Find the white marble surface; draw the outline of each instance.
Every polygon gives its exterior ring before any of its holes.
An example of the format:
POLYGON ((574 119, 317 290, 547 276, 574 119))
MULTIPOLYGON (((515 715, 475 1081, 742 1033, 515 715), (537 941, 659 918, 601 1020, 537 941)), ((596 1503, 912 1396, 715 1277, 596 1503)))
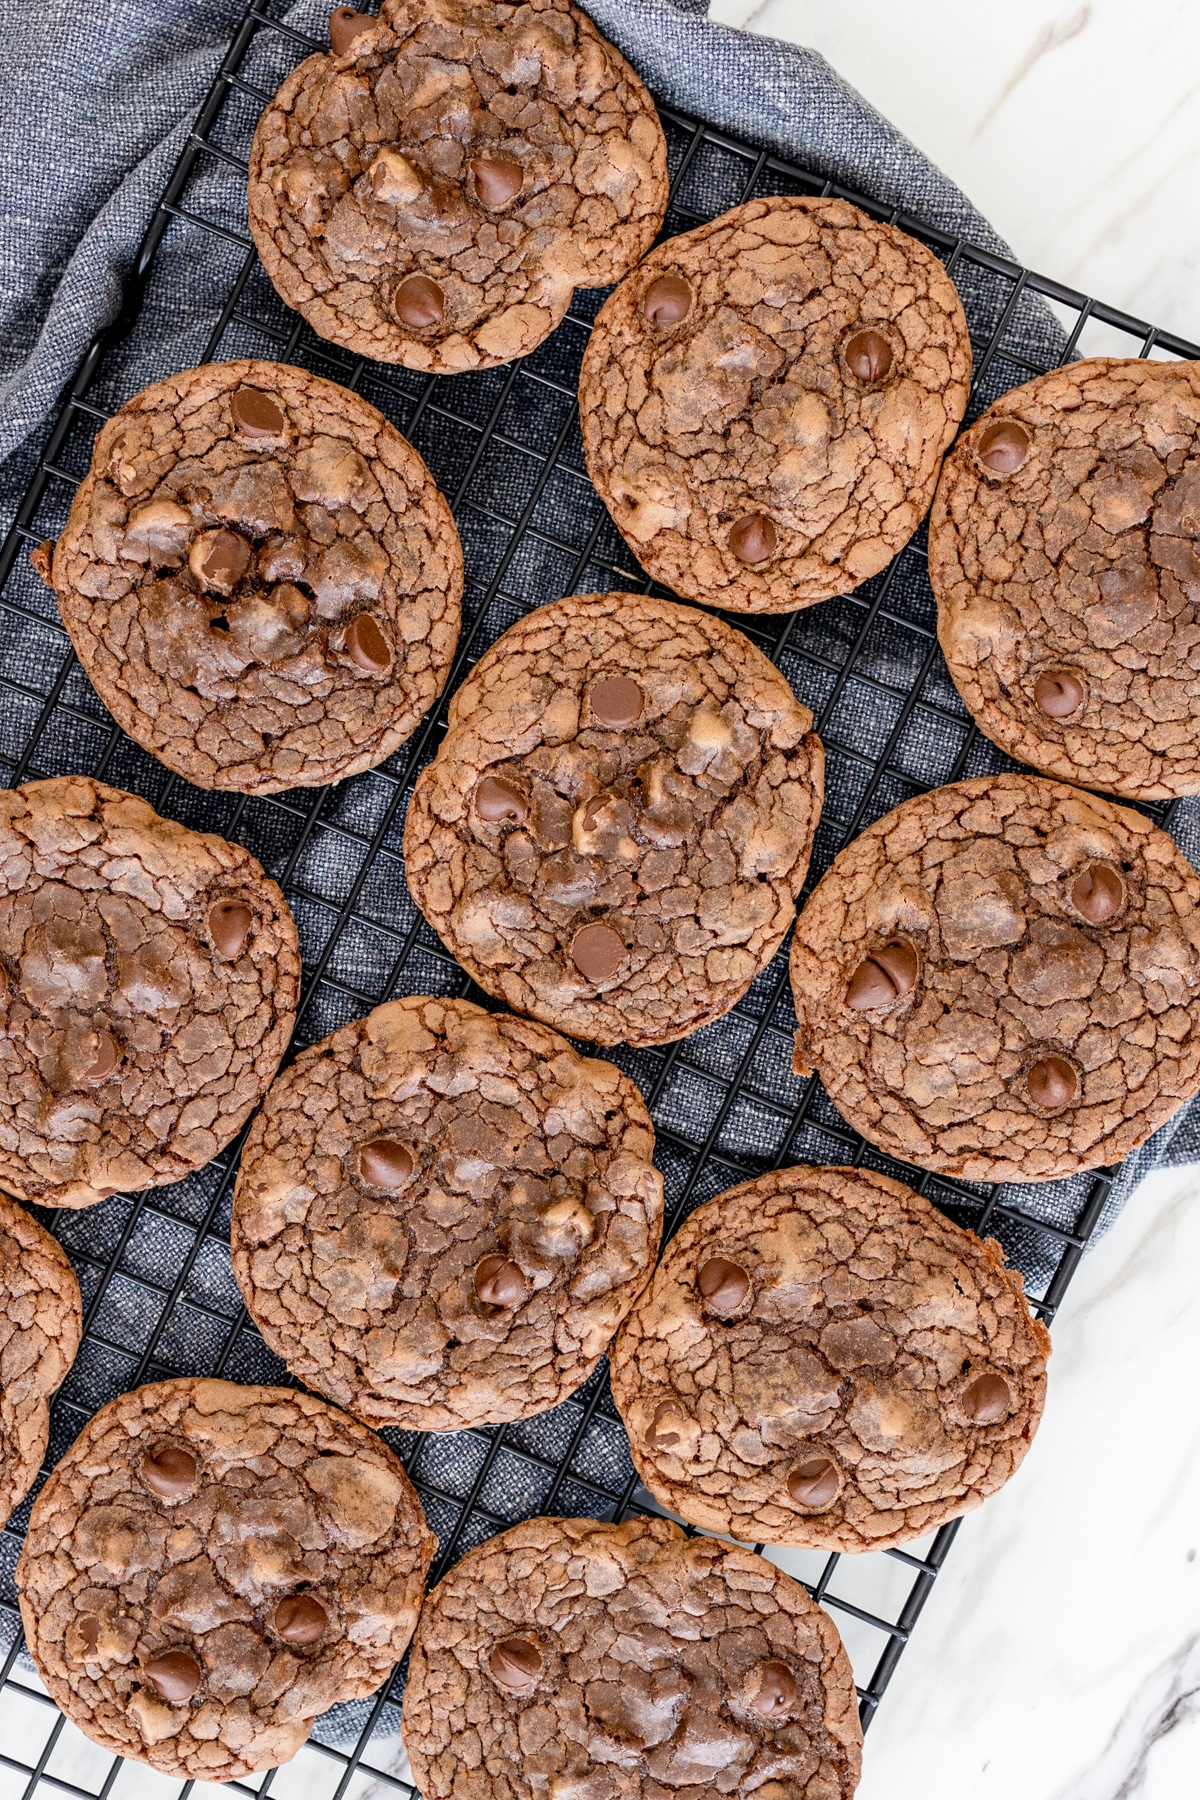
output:
POLYGON ((711 17, 813 46, 970 194, 1027 265, 1200 342, 1200 6, 1196 0, 884 0, 713 0, 711 17))

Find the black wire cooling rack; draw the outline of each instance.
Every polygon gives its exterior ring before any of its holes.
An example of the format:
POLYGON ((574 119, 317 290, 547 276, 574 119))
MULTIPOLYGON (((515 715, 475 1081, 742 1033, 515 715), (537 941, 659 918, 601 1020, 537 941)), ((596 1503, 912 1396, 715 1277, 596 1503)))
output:
MULTIPOLYGON (((283 885, 300 929, 306 977, 296 1048, 396 994, 473 992, 409 900, 400 853, 406 797, 444 731, 445 701, 386 766, 334 787, 255 799, 202 793, 168 773, 120 734, 77 666, 50 596, 31 573, 25 550, 60 530, 99 424, 144 383, 200 360, 255 355, 296 363, 361 391, 416 443, 455 509, 467 561, 464 629, 452 683, 527 608, 573 591, 647 587, 585 475, 575 405, 577 370, 599 295, 583 294, 553 338, 522 363, 442 380, 362 362, 316 339, 266 283, 245 228, 244 168, 254 121, 289 67, 315 47, 255 0, 248 8, 148 230, 118 322, 86 354, 0 555, 0 767, 7 782, 82 770, 142 794, 168 815, 244 843, 283 885)), ((1044 1317, 1051 1318, 1104 1207, 1115 1171, 1041 1187, 990 1189, 921 1176, 878 1155, 841 1122, 815 1079, 803 1084, 790 1073, 792 1016, 784 950, 728 1017, 666 1049, 610 1053, 639 1083, 655 1119, 671 1229, 690 1209, 743 1178, 791 1161, 866 1163, 907 1179, 959 1222, 999 1237, 1044 1317)), ((922 533, 884 573, 850 595, 782 619, 732 618, 780 666, 815 717, 829 756, 828 793, 810 879, 817 879, 841 844, 907 796, 953 779, 1013 766, 974 730, 940 660, 922 533)), ((68 1250, 83 1286, 87 1332, 77 1361, 54 1406, 50 1466, 100 1404, 147 1379, 191 1373, 270 1383, 289 1379, 246 1317, 230 1268, 227 1228, 238 1145, 185 1183, 74 1214, 39 1214, 68 1250)), ((836 193, 922 237, 945 262, 964 296, 976 354, 972 417, 1004 390, 1078 354, 1200 357, 1196 347, 663 108, 673 179, 668 236, 760 193, 836 193)), ((470 1547, 518 1520, 544 1512, 612 1519, 655 1505, 638 1485, 603 1369, 555 1412, 504 1428, 435 1436, 385 1431, 410 1471, 440 1545, 434 1579, 470 1547)), ((56 1713, 23 1649, 12 1576, 29 1512, 27 1500, 0 1537, 0 1800, 32 1800, 36 1789, 91 1800, 177 1787, 101 1752, 56 1713)), ((864 1724, 872 1717, 958 1529, 953 1523, 908 1550, 849 1557, 772 1551, 836 1617, 856 1669, 864 1724)), ((377 1696, 326 1714, 294 1764, 237 1787, 296 1800, 358 1800, 372 1788, 412 1793, 398 1728, 404 1665, 377 1696)))

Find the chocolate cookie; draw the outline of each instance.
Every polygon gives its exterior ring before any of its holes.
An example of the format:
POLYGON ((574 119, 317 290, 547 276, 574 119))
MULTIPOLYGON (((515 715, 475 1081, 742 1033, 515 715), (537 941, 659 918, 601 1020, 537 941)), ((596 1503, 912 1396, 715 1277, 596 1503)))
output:
POLYGON ((60 612, 84 669, 122 729, 176 772, 201 787, 261 793, 328 783, 379 764, 409 737, 444 685, 459 631, 463 557, 452 515, 419 455, 376 409, 348 390, 295 368, 256 360, 204 365, 148 387, 103 428, 49 568, 46 545, 34 563, 58 593, 60 612))
POLYGON ((233 1207, 233 1266, 248 1308, 269 1344, 297 1377, 372 1424, 445 1431, 529 1417, 556 1405, 589 1376, 652 1270, 662 1223, 662 1178, 652 1164, 654 1129, 636 1086, 609 1063, 581 1058, 565 1040, 543 1026, 459 1001, 417 997, 390 1002, 302 1054, 273 1087, 245 1145, 233 1207))
POLYGON ((78 1349, 82 1325, 82 1310, 78 1282, 60 1245, 16 1204, 0 1194, 0 1527, 33 1485, 45 1457, 49 1433, 49 1398, 65 1379, 78 1349))
POLYGON ((318 1714, 377 1689, 405 1650, 415 1624, 435 1542, 399 1460, 373 1433, 317 1398, 289 1390, 186 1377, 144 1386, 109 1403, 86 1425, 35 1501, 17 1576, 27 1646, 49 1693, 68 1719, 105 1750, 139 1760, 168 1775, 222 1783, 288 1760, 302 1746, 318 1714))
POLYGON ((581 1519, 540 1518, 518 1525, 468 1553, 434 1590, 423 1611, 414 1644, 403 1708, 403 1734, 417 1787, 426 1800, 525 1800, 544 1794, 579 1800, 660 1800, 677 1791, 777 1800, 850 1800, 861 1772, 861 1735, 851 1666, 831 1620, 796 1581, 748 1549, 705 1538, 689 1539, 666 1519, 639 1517, 617 1526, 581 1519))
POLYGON ((452 698, 443 746, 416 783, 403 840, 410 890, 425 916, 479 985, 519 1011, 599 1043, 657 1044, 681 1036, 729 1010, 783 942, 807 867, 823 789, 823 749, 782 674, 738 632, 707 614, 650 597, 610 593, 572 597, 532 611, 493 645, 452 698))
POLYGON ((668 190, 665 142, 652 102, 631 67, 569 0, 497 5, 487 0, 385 0, 376 19, 339 6, 330 20, 331 52, 308 57, 288 78, 259 121, 250 158, 248 217, 264 266, 279 292, 322 336, 372 358, 440 374, 489 367, 529 353, 562 321, 576 287, 603 286, 622 277, 651 245, 663 220, 668 190))
POLYGON ((765 1174, 700 1206, 683 1224, 617 1338, 611 1357, 612 1387, 639 1475, 660 1503, 696 1526, 742 1539, 846 1551, 886 1548, 921 1536, 976 1506, 1005 1483, 1022 1461, 1042 1414, 1050 1337, 1023 1300, 1020 1276, 1006 1269, 999 1245, 955 1226, 910 1188, 866 1169, 797 1167, 765 1174))
POLYGON ((873 825, 837 856, 798 919, 791 956, 798 1074, 817 1066, 833 1104, 870 1141, 907 1162, 981 1182, 1046 1180, 1121 1161, 1200 1088, 1200 879, 1171 839, 1141 814, 1062 785, 1020 773, 957 783, 911 799, 873 825))
POLYGON ((1070 364, 1003 396, 960 441, 946 464, 931 520, 929 562, 939 609, 939 637, 953 680, 981 730, 1015 757, 1064 780, 1147 800, 1200 793, 1200 637, 1193 615, 1200 600, 1200 363, 1099 359, 1070 364))
POLYGON ((587 468, 622 534, 645 570, 682 595, 739 612, 786 612, 849 591, 886 565, 912 536, 932 500, 940 463, 966 407, 971 366, 970 340, 957 292, 938 259, 920 243, 839 200, 780 197, 755 200, 659 246, 604 304, 580 372, 580 403, 587 468))
POLYGON ((23 1200, 60 1208, 89 1206, 116 1191, 132 1192, 177 1181, 207 1162, 232 1140, 274 1076, 293 1027, 301 977, 297 932, 280 889, 243 848, 162 818, 143 800, 85 777, 60 777, 0 793, 0 1183, 23 1200))

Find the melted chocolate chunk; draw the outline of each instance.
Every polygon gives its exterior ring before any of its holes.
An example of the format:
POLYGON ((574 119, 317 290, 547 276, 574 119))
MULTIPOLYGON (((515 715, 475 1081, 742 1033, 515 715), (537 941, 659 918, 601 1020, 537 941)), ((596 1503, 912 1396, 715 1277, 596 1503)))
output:
POLYGON ((592 712, 599 724, 610 729, 625 729, 641 720, 644 708, 644 697, 641 689, 635 681, 626 676, 605 677, 593 684, 590 695, 592 712))
POLYGON ((975 1424, 994 1424, 1008 1417, 1012 1409, 1013 1399, 1008 1383, 995 1371, 987 1371, 976 1377, 966 1388, 963 1395, 963 1409, 969 1419, 975 1424))
POLYGON ((864 385, 879 385, 887 379, 893 368, 894 353, 888 338, 881 332, 868 328, 856 332, 845 345, 844 354, 846 365, 853 377, 864 385))
POLYGON ((202 1677, 200 1665, 190 1652, 180 1649, 162 1651, 142 1664, 142 1670, 161 1698, 171 1705, 179 1705, 189 1700, 199 1688, 202 1677))
POLYGON ((346 640, 347 653, 356 666, 365 672, 374 675, 385 675, 391 667, 392 655, 387 639, 374 618, 368 612, 356 616, 348 628, 346 640))
POLYGON ((679 1404, 674 1401, 666 1401, 657 1408, 645 1432, 645 1441, 661 1449, 668 1450, 682 1444, 685 1436, 686 1419, 679 1404))
POLYGON ((1072 881, 1069 892, 1072 905, 1091 924, 1104 924, 1116 916, 1124 907, 1126 895, 1125 884, 1120 874, 1107 863, 1091 862, 1072 881))
POLYGON ((1060 671, 1053 673, 1041 673, 1036 680, 1034 690, 1035 701, 1040 711, 1048 717, 1057 719, 1070 717, 1078 711, 1085 698, 1083 685, 1075 675, 1067 671, 1060 671))
POLYGON ((871 1010, 889 1006, 913 990, 919 971, 919 960, 913 947, 903 940, 892 940, 873 952, 858 965, 847 986, 846 1004, 854 1010, 871 1010))
POLYGON ((479 782, 475 792, 475 809, 479 817, 489 823, 503 821, 522 823, 528 815, 528 808, 524 796, 512 783, 500 777, 486 776, 479 782))
POLYGON ((493 1677, 502 1687, 514 1692, 526 1692, 536 1684, 542 1672, 543 1664, 541 1655, 536 1646, 526 1639, 514 1636, 501 1641, 494 1646, 488 1659, 488 1666, 493 1677))
POLYGON ((112 1033, 105 1031, 98 1034, 95 1054, 92 1062, 87 1070, 84 1078, 89 1085, 97 1086, 108 1080, 118 1067, 122 1059, 122 1053, 120 1045, 112 1033))
POLYGON ((584 925, 576 931, 571 942, 571 957, 576 967, 585 980, 594 984, 611 980, 617 973, 625 957, 626 947, 621 934, 611 926, 601 923, 584 925))
POLYGON ((1036 1060, 1028 1069, 1026 1083, 1030 1098, 1037 1107, 1048 1112, 1061 1110, 1076 1100, 1079 1089, 1078 1076, 1072 1064, 1062 1057, 1051 1055, 1036 1060))
POLYGON ((690 283, 682 276, 669 274, 658 277, 647 288, 642 304, 643 313, 656 327, 666 328, 681 322, 688 314, 692 306, 693 294, 690 283))
POLYGON ((146 1486, 162 1498, 175 1499, 191 1492, 195 1486, 200 1468, 194 1455, 177 1445, 164 1445, 147 1451, 142 1462, 142 1476, 146 1486))
POLYGON ((1027 461, 1033 445, 1029 432, 1017 420, 1003 419, 990 424, 980 435, 976 452, 979 462, 990 474, 1007 475, 1017 472, 1027 461))
POLYGON ((751 1684, 750 1705, 765 1718, 776 1718, 789 1714, 797 1702, 798 1690, 794 1675, 785 1663, 772 1659, 760 1664, 754 1672, 751 1684))
POLYGON ((389 1137, 378 1137, 361 1146, 357 1158, 360 1177, 370 1185, 391 1191, 399 1191, 411 1181, 416 1167, 416 1160, 411 1150, 401 1142, 389 1137))
POLYGON ((478 157, 469 164, 476 196, 482 206, 495 211, 506 206, 521 192, 524 182, 524 171, 521 163, 512 158, 500 156, 478 157))
POLYGON ((730 529, 728 541, 731 552, 739 561, 751 567, 761 565, 772 557, 777 547, 778 537, 776 528, 772 521, 760 512, 741 517, 730 529))
POLYGON ((476 1267, 474 1277, 475 1292, 482 1305, 505 1311, 515 1311, 525 1302, 530 1290, 529 1281, 520 1267, 509 1259, 498 1255, 492 1255, 483 1258, 476 1267))
POLYGON ((275 1608, 273 1623, 277 1635, 289 1644, 307 1645, 317 1642, 328 1629, 328 1614, 319 1601, 307 1593, 283 1598, 275 1608))
POLYGON ((709 1310, 720 1315, 732 1314, 742 1306, 750 1290, 750 1276, 744 1268, 731 1260, 721 1257, 714 1257, 705 1261, 698 1270, 697 1286, 709 1310))
POLYGON ((414 274, 402 281, 396 289, 393 304, 395 316, 401 325, 414 330, 432 329, 442 323, 445 315, 445 295, 440 285, 424 275, 414 274))
POLYGON ((207 918, 209 934, 220 956, 228 961, 236 960, 244 950, 254 922, 254 916, 250 907, 243 902, 231 899, 220 899, 209 907, 207 918))
POLYGON ((797 1505, 807 1508, 822 1509, 832 1504, 841 1490, 841 1476, 837 1463, 829 1456, 823 1453, 807 1457, 796 1464, 788 1474, 787 1483, 788 1492, 797 1505))
POLYGON ((230 400, 230 412, 235 429, 241 436, 250 439, 279 438, 287 428, 285 414, 273 398, 259 389, 246 385, 235 389, 230 400))

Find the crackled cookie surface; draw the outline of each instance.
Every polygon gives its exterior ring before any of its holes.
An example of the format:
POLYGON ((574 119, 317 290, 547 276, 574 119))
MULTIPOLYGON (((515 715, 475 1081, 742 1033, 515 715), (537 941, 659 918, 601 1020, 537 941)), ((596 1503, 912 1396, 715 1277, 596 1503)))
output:
POLYGON ((222 1782, 286 1761, 300 1749, 318 1713, 376 1690, 404 1652, 414 1627, 435 1542, 397 1457, 366 1428, 316 1398, 294 1391, 187 1378, 146 1385, 111 1402, 89 1422, 53 1473, 34 1505, 17 1576, 28 1648, 54 1701, 81 1731, 108 1750, 146 1762, 164 1774, 222 1782))
POLYGON ((0 1525, 33 1485, 45 1457, 49 1432, 49 1398, 62 1383, 74 1360, 81 1334, 82 1313, 79 1287, 69 1261, 57 1242, 16 1204, 0 1194, 0 1525))
POLYGON ((602 286, 620 278, 650 246, 662 221, 668 190, 665 143, 651 100, 633 70, 569 0, 535 0, 519 6, 482 0, 385 0, 377 19, 338 8, 330 21, 331 53, 311 56, 288 77, 257 127, 250 164, 248 217, 264 266, 280 293, 321 335, 373 358, 440 373, 488 367, 528 353, 562 320, 576 286, 602 286))
POLYGON ((642 567, 677 592, 711 605, 747 612, 789 611, 850 590, 885 566, 916 530, 932 499, 940 463, 965 409, 972 361, 966 323, 955 288, 936 258, 917 241, 838 200, 779 197, 753 201, 657 247, 604 304, 586 352, 579 385, 587 469, 642 567))
POLYGON ((531 1800, 536 1794, 585 1795, 591 1800, 655 1800, 679 1790, 741 1796, 765 1792, 773 1800, 850 1800, 861 1769, 861 1734, 852 1672, 836 1628, 797 1582, 751 1551, 706 1538, 687 1539, 677 1525, 658 1518, 635 1518, 617 1527, 588 1520, 540 1518, 521 1524, 467 1554, 429 1596, 415 1640, 403 1710, 403 1735, 419 1790, 429 1800, 531 1800))
POLYGON ((1200 486, 1200 363, 1097 359, 1070 364, 1003 396, 960 441, 946 465, 930 524, 930 570, 939 608, 939 637, 953 679, 981 729, 1015 757, 1054 777, 1148 800, 1200 792, 1200 486))
POLYGON ((923 1535, 978 1504, 1005 1483, 1024 1457, 1044 1407, 1049 1334, 1028 1312, 1019 1277, 1005 1268, 999 1246, 960 1229, 909 1188, 867 1170, 795 1167, 741 1185, 698 1208, 677 1233, 612 1349, 612 1383, 638 1472, 658 1501, 693 1524, 749 1541, 855 1551, 898 1544, 923 1535))
POLYGON ((85 1207, 118 1190, 135 1191, 176 1181, 211 1159, 234 1137, 273 1077, 291 1034, 299 992, 300 960, 297 933, 281 891, 247 851, 215 835, 196 833, 158 815, 144 800, 84 777, 60 777, 0 793, 0 1183, 23 1200, 49 1206, 85 1207))
POLYGON ((877 822, 837 856, 798 919, 790 966, 797 1017, 796 1071, 818 1070, 835 1106, 866 1138, 906 1162, 980 1181, 1051 1179, 1122 1160, 1200 1088, 1200 880, 1173 841, 1141 814, 1037 776, 1007 774, 953 784, 910 800, 877 822))
POLYGON ((493 645, 454 695, 444 744, 416 784, 405 827, 405 859, 411 893, 443 940, 481 986, 514 1008, 594 1042, 658 1043, 680 1036, 728 1010, 772 957, 788 928, 808 863, 823 787, 823 749, 782 674, 740 632, 690 608, 628 593, 575 596, 531 612, 493 645))
POLYGON ((444 685, 459 630, 463 558, 452 516, 419 455, 376 409, 344 388, 283 364, 245 361, 204 365, 144 389, 104 427, 52 560, 44 545, 34 563, 57 590, 60 611, 85 670, 122 729, 174 770, 199 786, 262 793, 329 782, 379 764, 409 737, 444 685))
POLYGON ((233 1264, 249 1309, 270 1344, 299 1378, 371 1423, 448 1431, 526 1417, 554 1406, 589 1375, 652 1270, 662 1228, 662 1179, 652 1164, 653 1128, 637 1088, 608 1062, 582 1059, 565 1040, 543 1026, 453 1000, 408 997, 383 1006, 304 1053, 273 1087, 243 1152, 233 1211, 233 1264))

